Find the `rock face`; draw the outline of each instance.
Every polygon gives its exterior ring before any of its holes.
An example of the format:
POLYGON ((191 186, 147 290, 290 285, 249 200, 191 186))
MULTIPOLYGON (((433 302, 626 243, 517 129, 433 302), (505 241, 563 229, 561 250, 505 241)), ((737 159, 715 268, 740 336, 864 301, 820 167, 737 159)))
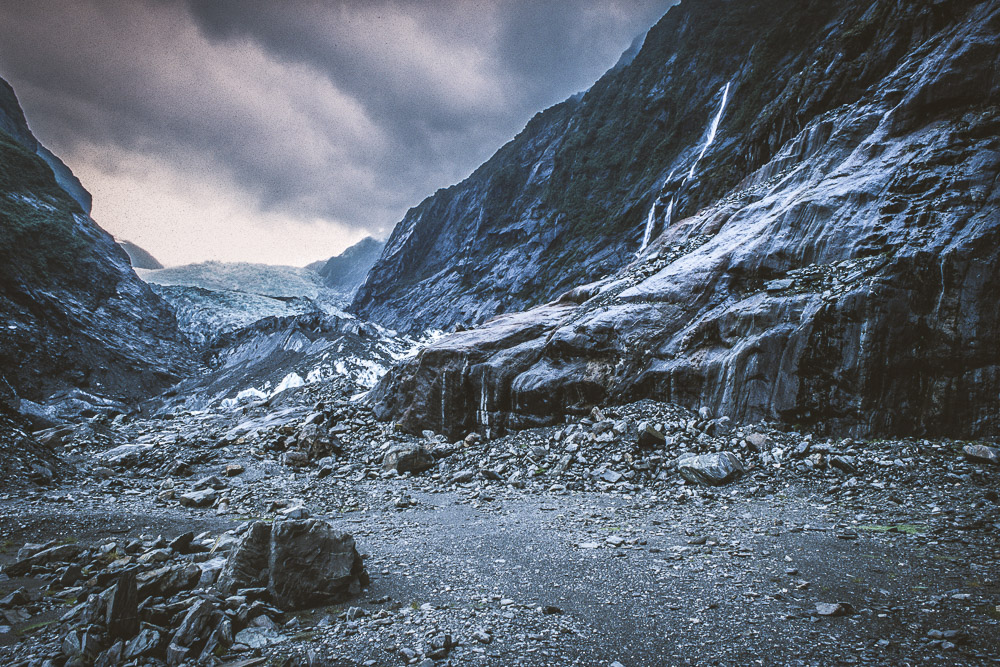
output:
POLYGON ((551 303, 443 338, 390 373, 370 396, 378 411, 415 433, 427 428, 457 438, 474 429, 493 432, 552 421, 555 415, 649 396, 741 420, 776 419, 854 434, 997 434, 1000 428, 1000 244, 1000 110, 1000 1, 927 3, 861 2, 709 2, 683 2, 653 28, 633 63, 610 73, 582 98, 547 111, 466 182, 421 204, 399 225, 354 305, 359 311, 393 325, 408 318, 437 327, 504 310, 498 292, 550 297, 576 280, 628 264, 608 277, 570 290, 551 303), (595 202, 611 187, 620 208, 602 208, 600 232, 579 228, 586 215, 553 198, 566 164, 595 202), (508 214, 492 213, 503 164, 516 196, 508 214), (617 130, 609 139, 593 124, 603 117, 617 130), (625 168, 612 157, 621 151, 629 156, 625 168))
POLYGON ((89 197, 66 167, 41 147, 31 133, 11 88, 0 80, 0 319, 3 323, 3 335, 0 339, 0 373, 16 394, 14 409, 22 398, 37 403, 62 403, 71 414, 103 412, 98 396, 136 399, 171 382, 183 364, 183 351, 178 344, 176 322, 166 305, 135 275, 124 252, 88 215, 89 197))
POLYGON ((384 244, 371 237, 367 237, 349 248, 339 255, 331 258, 322 265, 317 270, 327 287, 337 291, 352 294, 364 281, 369 271, 381 255, 384 244))

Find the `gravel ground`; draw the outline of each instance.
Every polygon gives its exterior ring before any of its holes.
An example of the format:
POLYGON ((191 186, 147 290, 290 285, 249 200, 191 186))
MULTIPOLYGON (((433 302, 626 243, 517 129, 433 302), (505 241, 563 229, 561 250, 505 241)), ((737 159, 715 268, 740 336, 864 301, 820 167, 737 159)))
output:
MULTIPOLYGON (((298 407, 264 407, 228 417, 199 415, 112 425, 98 437, 74 439, 60 450, 79 472, 45 488, 19 486, 0 495, 1 564, 9 564, 22 544, 56 539, 85 546, 202 532, 216 536, 296 506, 355 536, 372 581, 362 595, 343 604, 284 615, 274 645, 222 655, 227 662, 261 658, 261 664, 451 665, 846 664, 1000 664, 1000 516, 995 498, 1000 467, 965 461, 960 442, 884 441, 833 445, 855 452, 856 474, 779 455, 773 461, 736 446, 749 468, 742 478, 724 487, 706 487, 685 482, 668 466, 644 468, 646 459, 627 457, 639 420, 654 422, 682 415, 677 407, 645 404, 621 409, 613 418, 627 424, 613 443, 582 443, 582 452, 602 451, 590 467, 556 474, 543 460, 557 460, 574 432, 610 432, 577 419, 572 428, 538 429, 491 441, 450 445, 433 438, 423 441, 440 455, 434 468, 418 476, 385 474, 380 466, 384 441, 419 442, 344 406, 335 407, 344 453, 330 469, 314 461, 299 467, 283 465, 280 444, 309 419, 304 396, 298 407), (107 469, 96 456, 118 443, 152 443, 150 460, 107 469), (213 474, 220 495, 211 508, 178 505, 177 495, 213 474), (615 458, 639 473, 612 485, 603 481, 615 458), (479 471, 506 465, 503 475, 455 475, 479 460, 479 471), (255 419, 265 427, 248 431, 236 423, 255 419), (224 470, 237 463, 244 471, 227 479, 224 470), (911 453, 898 466, 888 454, 911 453)), ((0 664, 60 664, 61 606, 46 592, 27 617, 0 630, 0 664)), ((674 442, 678 448, 713 450, 718 442, 737 443, 749 430, 674 442)), ((4 580, 0 574, 0 597, 17 588, 46 591, 50 580, 31 576, 4 580)), ((753 427, 786 451, 805 435, 775 432, 753 427)), ((666 431, 692 434, 689 421, 681 428, 666 431)), ((672 459, 669 439, 661 458, 672 459)))

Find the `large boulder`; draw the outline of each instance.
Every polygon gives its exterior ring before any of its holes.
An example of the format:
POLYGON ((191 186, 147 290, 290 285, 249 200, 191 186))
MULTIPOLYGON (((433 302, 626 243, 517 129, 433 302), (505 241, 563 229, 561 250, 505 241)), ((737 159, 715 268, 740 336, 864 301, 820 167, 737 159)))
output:
POLYGON ((259 521, 251 525, 249 529, 229 555, 218 577, 217 588, 225 594, 233 594, 240 589, 262 587, 266 585, 270 550, 271 528, 269 524, 259 521))
POLYGON ((974 444, 970 444, 963 447, 963 453, 966 459, 972 462, 979 463, 988 463, 996 465, 1000 465, 1000 449, 984 445, 974 444))
POLYGON ((299 521, 286 520, 277 522, 271 530, 268 589, 275 604, 286 609, 297 609, 343 600, 360 592, 368 577, 352 536, 346 533, 337 532, 327 523, 312 519, 299 521))
POLYGON ((714 486, 723 485, 735 480, 745 472, 745 468, 737 456, 730 451, 700 455, 684 454, 678 460, 677 465, 679 474, 685 479, 691 482, 714 486))
POLYGON ((383 470, 388 471, 394 471, 401 475, 407 472, 415 474, 425 471, 434 465, 434 457, 427 449, 419 445, 404 443, 391 447, 383 457, 383 470))

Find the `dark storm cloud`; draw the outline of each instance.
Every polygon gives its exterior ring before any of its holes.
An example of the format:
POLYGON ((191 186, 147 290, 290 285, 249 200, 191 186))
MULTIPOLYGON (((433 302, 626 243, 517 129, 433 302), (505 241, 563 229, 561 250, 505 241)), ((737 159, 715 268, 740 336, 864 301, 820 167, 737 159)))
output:
POLYGON ((522 127, 532 114, 586 87, 613 63, 636 35, 650 26, 672 4, 666 0, 497 1, 269 2, 262 0, 96 0, 67 3, 60 0, 8 0, 0 5, 0 73, 16 87, 36 132, 78 172, 97 174, 112 192, 115 175, 130 170, 128 183, 177 181, 176 191, 211 186, 247 210, 284 216, 280 220, 331 220, 348 229, 385 235, 406 209, 428 194, 463 178, 522 127))

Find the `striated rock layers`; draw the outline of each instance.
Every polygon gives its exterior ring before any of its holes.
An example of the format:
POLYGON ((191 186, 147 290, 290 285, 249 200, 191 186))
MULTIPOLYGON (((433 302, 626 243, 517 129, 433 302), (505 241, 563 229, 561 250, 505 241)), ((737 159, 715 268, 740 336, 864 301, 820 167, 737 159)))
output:
MULTIPOLYGON (((381 415, 398 420, 407 430, 431 429, 457 437, 473 429, 495 431, 549 421, 595 404, 655 397, 742 419, 776 419, 855 435, 898 434, 994 435, 1000 432, 1000 198, 1000 1, 980 2, 832 2, 799 27, 811 34, 804 60, 793 54, 802 37, 789 43, 777 27, 761 34, 752 23, 726 53, 737 57, 705 56, 720 69, 698 82, 713 100, 702 115, 705 131, 679 126, 672 141, 691 140, 693 149, 663 160, 669 175, 652 189, 654 198, 641 234, 604 241, 610 249, 642 252, 623 269, 534 309, 496 318, 478 329, 447 335, 390 373, 369 397, 381 415)), ((678 54, 654 39, 666 25, 676 32, 679 51, 692 32, 716 39, 718 26, 700 13, 707 5, 753 7, 761 14, 785 12, 786 3, 684 3, 660 21, 631 65, 594 86, 610 85, 634 68, 670 69, 678 54)), ((383 263, 422 230, 404 220, 383 254, 383 263)), ((624 89, 607 114, 628 112, 638 91, 624 89)), ((696 86, 676 66, 663 87, 684 90, 696 86)), ((565 109, 567 126, 582 121, 579 110, 565 109)), ((370 292, 386 277, 372 273, 365 288, 370 292)), ((430 289, 426 307, 435 308, 437 295, 430 289)), ((410 301, 417 303, 425 293, 419 285, 410 301)))

